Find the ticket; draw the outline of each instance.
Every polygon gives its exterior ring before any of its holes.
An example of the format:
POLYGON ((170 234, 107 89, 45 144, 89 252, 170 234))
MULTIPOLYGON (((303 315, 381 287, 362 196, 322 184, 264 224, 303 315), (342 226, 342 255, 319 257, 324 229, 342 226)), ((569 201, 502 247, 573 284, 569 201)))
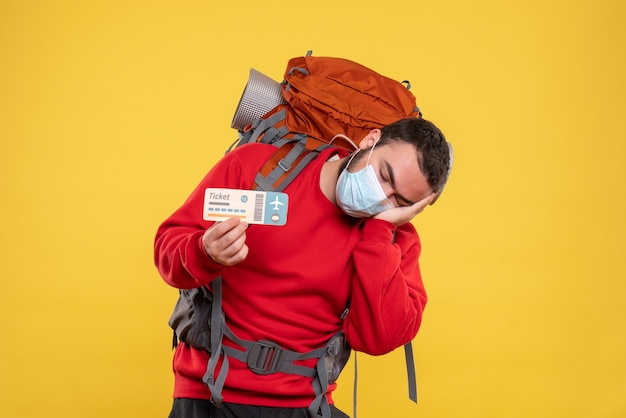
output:
POLYGON ((280 226, 285 224, 287 219, 288 197, 287 193, 277 192, 270 192, 254 190, 224 189, 226 188, 206 188, 204 198, 203 219, 213 221, 223 221, 232 217, 238 217, 250 224, 259 224, 280 226))

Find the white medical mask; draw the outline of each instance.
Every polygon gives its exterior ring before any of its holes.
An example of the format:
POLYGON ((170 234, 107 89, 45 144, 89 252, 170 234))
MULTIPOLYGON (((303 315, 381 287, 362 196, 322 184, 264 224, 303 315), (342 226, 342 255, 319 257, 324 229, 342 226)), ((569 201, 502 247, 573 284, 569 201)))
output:
POLYGON ((349 172, 348 167, 357 152, 353 154, 345 168, 339 176, 336 189, 336 197, 338 205, 347 215, 358 218, 365 218, 373 216, 385 210, 391 209, 395 207, 393 203, 386 196, 373 168, 369 163, 373 146, 368 158, 366 167, 356 172, 349 172))

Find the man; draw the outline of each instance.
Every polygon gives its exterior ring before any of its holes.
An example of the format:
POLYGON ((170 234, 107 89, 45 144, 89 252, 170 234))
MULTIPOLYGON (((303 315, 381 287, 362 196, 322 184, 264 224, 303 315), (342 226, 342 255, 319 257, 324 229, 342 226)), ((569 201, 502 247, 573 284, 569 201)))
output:
MULTIPOLYGON (((204 190, 209 187, 249 189, 258 171, 276 150, 272 145, 253 143, 236 148, 217 163, 183 205, 159 227, 155 242, 155 263, 164 280, 174 288, 188 289, 211 285, 217 277, 221 277, 223 311, 226 324, 238 339, 254 342, 262 340, 291 353, 307 353, 325 346, 341 330, 352 349, 374 355, 385 354, 412 340, 419 329, 426 300, 418 262, 421 247, 417 233, 409 221, 434 200, 445 184, 450 162, 449 148, 442 133, 435 125, 423 119, 409 118, 370 132, 360 143, 359 149, 353 155, 338 149, 325 150, 303 170, 285 190, 289 197, 288 220, 285 226, 248 225, 236 217, 217 223, 202 220, 204 190)), ((212 393, 203 382, 210 353, 181 342, 177 347, 174 357, 175 389, 171 418, 222 417, 303 417, 314 403, 309 415, 317 413, 314 377, 281 372, 260 373, 241 359, 220 357, 216 372, 228 362, 228 370, 222 390, 223 402, 218 409, 210 401, 212 393)), ((329 404, 332 417, 346 417, 333 405, 332 392, 337 384, 329 382, 320 410, 329 404)), ((230 353, 240 353, 233 338, 223 337, 223 344, 230 353)), ((316 371, 316 360, 309 359, 292 363, 316 371)))

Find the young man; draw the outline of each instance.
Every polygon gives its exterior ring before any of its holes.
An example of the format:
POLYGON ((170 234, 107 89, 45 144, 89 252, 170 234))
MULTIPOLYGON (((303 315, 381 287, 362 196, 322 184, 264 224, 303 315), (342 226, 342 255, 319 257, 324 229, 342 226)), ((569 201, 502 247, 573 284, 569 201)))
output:
MULTIPOLYGON (((360 143, 360 149, 351 154, 339 149, 326 149, 303 170, 285 190, 289 197, 288 220, 285 226, 248 225, 237 217, 216 223, 202 220, 204 190, 209 187, 249 189, 261 167, 276 150, 272 145, 253 143, 236 148, 217 163, 183 205, 159 227, 155 242, 155 263, 164 280, 175 288, 188 289, 211 285, 217 277, 221 277, 223 311, 226 324, 238 339, 252 342, 263 341, 292 353, 305 353, 322 348, 341 330, 352 349, 374 355, 385 354, 412 340, 419 329, 426 300, 418 263, 421 247, 417 233, 409 221, 433 201, 444 186, 450 162, 449 148, 442 133, 435 125, 423 119, 409 118, 370 132, 360 143)), ((228 356, 228 370, 222 390, 223 404, 217 409, 210 401, 212 391, 202 382, 211 354, 181 342, 174 355, 175 399, 170 417, 300 417, 330 410, 332 417, 346 417, 333 404, 332 393, 337 385, 330 381, 321 406, 314 390, 314 377, 284 372, 261 373, 243 359, 228 356)), ((224 337, 222 344, 234 354, 243 349, 232 338, 224 337)), ((316 360, 308 359, 292 363, 316 372, 316 360)), ((216 373, 227 363, 221 355, 216 373)))

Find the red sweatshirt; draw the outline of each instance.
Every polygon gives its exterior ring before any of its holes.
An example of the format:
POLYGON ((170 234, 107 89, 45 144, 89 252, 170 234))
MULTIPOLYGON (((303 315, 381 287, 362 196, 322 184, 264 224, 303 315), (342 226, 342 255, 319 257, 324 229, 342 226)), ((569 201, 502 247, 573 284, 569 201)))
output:
MULTIPOLYGON (((155 263, 164 280, 173 287, 183 289, 207 285, 218 275, 223 276, 223 308, 228 325, 239 338, 250 340, 270 340, 289 350, 305 352, 321 347, 342 328, 352 349, 375 355, 385 354, 413 339, 419 328, 426 299, 418 264, 421 245, 416 231, 410 223, 397 227, 385 221, 372 219, 360 220, 347 216, 324 196, 320 188, 320 167, 338 150, 327 150, 307 166, 285 190, 289 197, 287 224, 283 226, 250 225, 247 231, 248 256, 241 264, 226 268, 212 261, 205 253, 201 241, 204 231, 213 224, 202 219, 204 191, 207 187, 249 189, 260 168, 276 150, 274 146, 256 143, 241 146, 227 154, 207 175, 183 205, 159 227, 155 242, 155 263), (349 303, 351 309, 343 321, 340 317, 349 303)), ((242 362, 232 358, 223 393, 225 402, 264 406, 291 407, 308 407, 314 396, 310 378, 280 373, 261 375, 255 374, 242 362)), ((176 348, 173 364, 175 379, 174 397, 209 399, 211 394, 202 381, 210 354, 195 349, 183 343, 176 348)), ((336 387, 332 384, 327 395, 332 404, 330 394, 336 387)), ((226 337, 223 344, 232 345, 226 337)))

